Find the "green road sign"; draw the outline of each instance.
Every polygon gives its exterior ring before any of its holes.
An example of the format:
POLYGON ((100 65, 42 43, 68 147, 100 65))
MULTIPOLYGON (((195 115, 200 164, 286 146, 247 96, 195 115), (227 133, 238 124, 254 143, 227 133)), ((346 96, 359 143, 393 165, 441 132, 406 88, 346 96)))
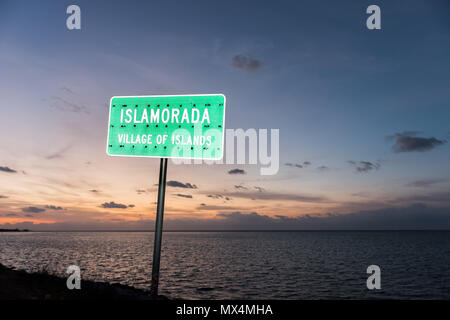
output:
POLYGON ((110 99, 110 111, 108 129, 107 154, 113 156, 124 156, 174 158, 217 160, 222 158, 223 152, 225 117, 225 108, 226 100, 224 94, 209 94, 205 95, 170 95, 148 96, 115 96, 110 99))

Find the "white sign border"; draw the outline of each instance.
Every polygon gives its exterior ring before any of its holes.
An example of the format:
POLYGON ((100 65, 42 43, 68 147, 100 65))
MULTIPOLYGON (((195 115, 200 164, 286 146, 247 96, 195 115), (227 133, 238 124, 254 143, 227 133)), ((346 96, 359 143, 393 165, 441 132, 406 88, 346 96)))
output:
POLYGON ((114 96, 110 98, 108 120, 108 128, 106 140, 106 155, 113 157, 122 157, 145 158, 152 158, 183 159, 199 160, 210 161, 217 161, 223 159, 224 149, 225 128, 226 112, 226 98, 225 94, 221 93, 214 94, 188 94, 166 95, 146 95, 124 96, 114 96), (156 156, 134 155, 124 155, 110 154, 108 148, 108 143, 110 127, 111 113, 111 107, 112 99, 117 98, 122 98, 157 97, 177 97, 200 96, 217 96, 219 95, 223 96, 224 100, 223 117, 223 126, 222 143, 221 154, 219 157, 215 158, 191 157, 175 157, 171 156, 167 157, 156 156))

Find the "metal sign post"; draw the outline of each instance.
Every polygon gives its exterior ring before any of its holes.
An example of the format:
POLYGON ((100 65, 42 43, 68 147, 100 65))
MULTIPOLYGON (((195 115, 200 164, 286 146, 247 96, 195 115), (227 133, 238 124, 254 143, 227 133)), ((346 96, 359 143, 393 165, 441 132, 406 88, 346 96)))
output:
POLYGON ((168 158, 181 159, 220 160, 223 156, 225 121, 225 96, 221 94, 205 94, 203 95, 164 95, 142 96, 113 96, 110 101, 107 146, 106 151, 109 156, 142 157, 155 157, 160 158, 160 169, 158 193, 157 212, 155 223, 155 232, 151 287, 151 295, 158 296, 158 291, 162 234, 167 168, 168 158))
POLYGON ((164 210, 165 194, 166 183, 167 167, 167 158, 161 158, 160 163, 159 184, 158 191, 157 214, 155 224, 154 250, 153 253, 152 277, 151 284, 151 295, 156 296, 158 295, 159 274, 160 264, 160 257, 162 237, 163 219, 164 210))

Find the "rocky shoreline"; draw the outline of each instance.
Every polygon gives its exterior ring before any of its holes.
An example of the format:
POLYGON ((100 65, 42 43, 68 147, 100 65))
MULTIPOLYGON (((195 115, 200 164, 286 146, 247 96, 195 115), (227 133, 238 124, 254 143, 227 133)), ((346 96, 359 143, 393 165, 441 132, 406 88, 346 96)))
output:
POLYGON ((97 300, 169 300, 164 296, 159 296, 155 297, 151 296, 149 291, 139 289, 119 284, 112 284, 101 282, 97 282, 86 280, 81 280, 81 290, 69 290, 66 285, 67 279, 46 273, 31 273, 6 267, 0 264, 0 300, 97 300))

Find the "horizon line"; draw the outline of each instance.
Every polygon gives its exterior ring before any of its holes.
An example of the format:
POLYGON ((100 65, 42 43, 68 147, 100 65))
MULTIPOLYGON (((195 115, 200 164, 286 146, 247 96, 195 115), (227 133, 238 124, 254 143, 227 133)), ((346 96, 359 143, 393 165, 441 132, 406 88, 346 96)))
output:
MULTIPOLYGON (((401 231, 406 232, 417 231, 450 231, 450 227, 445 229, 289 229, 283 230, 261 229, 226 229, 222 230, 218 229, 198 229, 200 230, 185 229, 163 230, 163 232, 384 232, 401 231)), ((32 232, 151 232, 155 232, 155 230, 150 230, 146 229, 142 230, 119 230, 115 229, 107 230, 90 230, 86 229, 60 230, 41 230, 23 229, 19 229, 19 231, 32 232)), ((13 228, 8 230, 14 230, 13 228)))

